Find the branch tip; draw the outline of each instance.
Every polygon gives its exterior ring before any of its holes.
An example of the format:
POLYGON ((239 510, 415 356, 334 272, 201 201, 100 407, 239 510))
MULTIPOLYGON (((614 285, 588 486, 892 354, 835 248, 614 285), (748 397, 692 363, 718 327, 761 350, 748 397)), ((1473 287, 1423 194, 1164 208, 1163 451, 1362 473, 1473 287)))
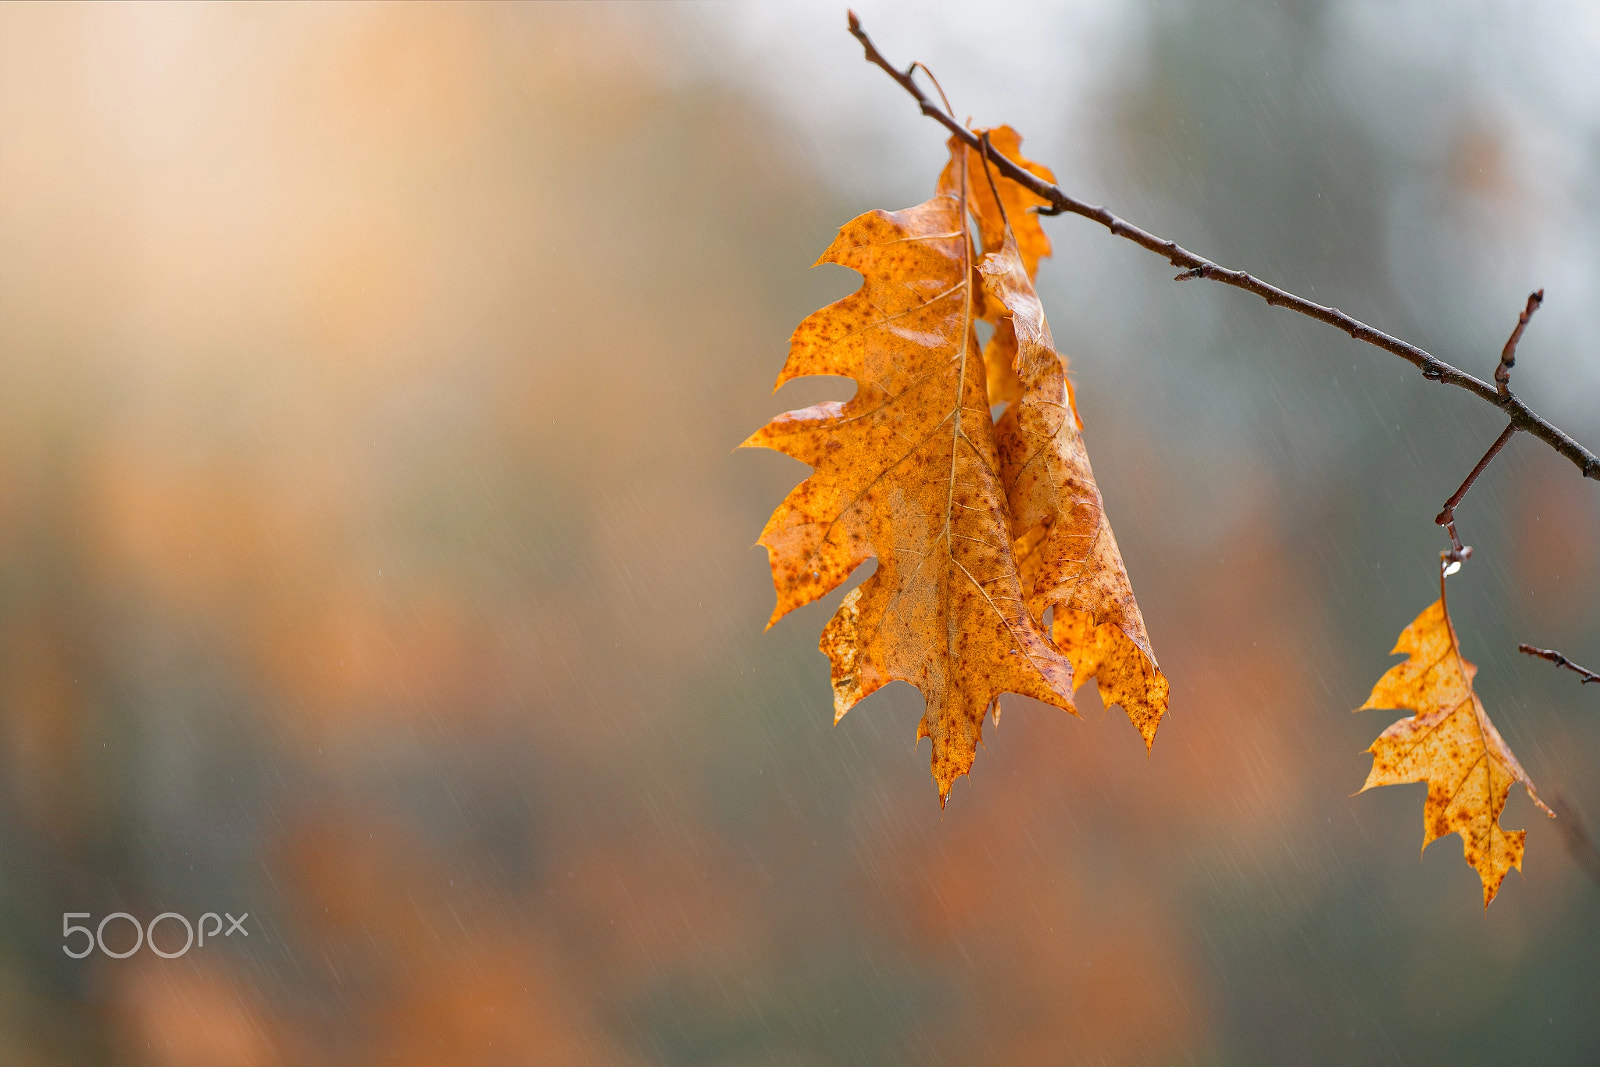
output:
MULTIPOLYGON (((1509 391, 1509 368, 1514 359, 1514 349, 1528 318, 1544 299, 1542 288, 1531 295, 1491 384, 1438 359, 1424 350, 1335 309, 1324 307, 1241 271, 1224 269, 1171 241, 1129 223, 1104 208, 1079 200, 1000 155, 991 161, 998 172, 1050 204, 1033 210, 1039 215, 1078 214, 1197 276, 1259 295, 1271 305, 1284 307, 1348 333, 1351 337, 1396 355, 1422 370, 1425 379, 1457 386, 1506 411, 1514 428, 1528 431, 1575 465, 1585 477, 1600 480, 1600 457, 1539 415, 1509 391)), ((850 32, 863 44, 866 59, 881 68, 919 104, 922 112, 947 128, 953 135, 975 150, 980 149, 978 138, 924 95, 909 74, 900 72, 882 56, 863 29, 854 11, 849 13, 850 32)))
POLYGON ((1510 398, 1509 386, 1510 370, 1514 366, 1517 346, 1533 314, 1542 304, 1545 291, 1541 288, 1530 294, 1514 328, 1502 351, 1500 359, 1493 376, 1496 383, 1498 397, 1504 400, 1510 398))
POLYGON ((1560 667, 1571 670, 1580 675, 1581 679, 1580 684, 1588 684, 1592 682, 1600 682, 1600 674, 1575 663, 1559 651, 1552 649, 1541 649, 1522 642, 1517 648, 1523 653, 1549 661, 1560 667))

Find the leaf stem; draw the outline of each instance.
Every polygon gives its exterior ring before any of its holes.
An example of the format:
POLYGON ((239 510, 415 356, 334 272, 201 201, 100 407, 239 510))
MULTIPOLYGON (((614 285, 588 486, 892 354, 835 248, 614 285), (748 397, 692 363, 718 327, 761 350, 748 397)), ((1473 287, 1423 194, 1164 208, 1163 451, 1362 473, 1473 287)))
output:
POLYGON ((1443 555, 1448 562, 1461 562, 1471 556, 1473 548, 1462 544, 1456 531, 1454 510, 1483 471, 1518 430, 1516 423, 1510 423, 1488 449, 1457 490, 1446 502, 1442 510, 1435 518, 1435 523, 1445 527, 1451 539, 1452 548, 1443 555))

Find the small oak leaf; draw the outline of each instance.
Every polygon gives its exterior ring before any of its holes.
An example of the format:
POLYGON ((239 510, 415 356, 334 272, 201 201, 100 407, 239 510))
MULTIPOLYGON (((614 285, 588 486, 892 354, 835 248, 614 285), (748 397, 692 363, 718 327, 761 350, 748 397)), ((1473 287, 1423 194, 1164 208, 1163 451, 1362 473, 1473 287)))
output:
POLYGON ((1410 709, 1414 714, 1391 725, 1368 749, 1374 760, 1363 788, 1426 781, 1429 788, 1424 810, 1425 837, 1423 847, 1452 832, 1460 834, 1466 861, 1480 873, 1485 909, 1494 898, 1509 869, 1521 869, 1525 831, 1506 831, 1498 824, 1512 784, 1520 781, 1533 801, 1553 819, 1556 815, 1538 798, 1535 787, 1494 726, 1472 686, 1477 667, 1465 660, 1448 611, 1441 577, 1441 596, 1402 632, 1392 654, 1406 653, 1409 659, 1386 672, 1360 709, 1410 709))

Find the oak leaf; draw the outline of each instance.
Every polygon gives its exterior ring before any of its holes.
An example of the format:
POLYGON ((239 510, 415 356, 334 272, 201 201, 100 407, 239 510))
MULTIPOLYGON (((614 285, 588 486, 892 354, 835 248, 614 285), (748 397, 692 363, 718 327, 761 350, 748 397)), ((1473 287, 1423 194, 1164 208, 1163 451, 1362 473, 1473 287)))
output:
POLYGON ((1521 869, 1525 831, 1505 831, 1498 823, 1513 782, 1521 782, 1534 802, 1552 818, 1556 815, 1539 799, 1534 785, 1497 731, 1471 684, 1478 668, 1464 659, 1448 610, 1441 577, 1441 597, 1403 630, 1391 654, 1407 653, 1409 659, 1386 672, 1360 709, 1410 709, 1414 716, 1394 722, 1368 749, 1374 761, 1362 791, 1377 786, 1427 781, 1424 847, 1452 831, 1462 836, 1465 859, 1481 876, 1485 909, 1494 898, 1509 868, 1521 869))
POLYGON ((1014 342, 1015 370, 1023 395, 1006 409, 995 428, 1008 507, 1011 534, 1029 610, 1040 621, 1051 610, 1051 637, 1057 648, 1070 658, 1077 686, 1095 677, 1106 705, 1120 704, 1149 747, 1169 703, 1169 683, 1159 669, 1091 468, 1069 382, 1065 358, 1058 353, 1014 233, 1009 228, 1000 249, 985 256, 978 268, 991 305, 1005 313, 1000 325, 1014 342))
POLYGON ((831 660, 836 722, 857 702, 891 680, 906 680, 920 689, 927 703, 917 735, 932 738, 932 771, 943 805, 955 778, 971 769, 984 717, 1002 691, 1021 693, 1073 712, 1071 664, 1051 644, 1027 608, 1010 538, 1007 508, 975 325, 980 292, 974 284, 973 249, 965 228, 970 181, 902 212, 871 211, 847 224, 820 260, 855 268, 864 278, 859 291, 809 316, 796 330, 778 385, 803 375, 842 375, 858 382, 856 397, 783 414, 743 443, 778 450, 812 466, 813 472, 775 511, 758 542, 767 548, 778 600, 771 621, 835 588, 869 555, 878 557, 877 571, 845 598, 822 634, 821 647, 831 660))

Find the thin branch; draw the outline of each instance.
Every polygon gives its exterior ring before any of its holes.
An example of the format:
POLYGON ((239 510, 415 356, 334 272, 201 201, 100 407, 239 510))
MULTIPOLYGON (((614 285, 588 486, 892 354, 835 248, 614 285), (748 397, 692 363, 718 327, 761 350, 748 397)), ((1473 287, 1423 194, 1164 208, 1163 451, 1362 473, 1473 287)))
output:
MULTIPOLYGON (((1052 207, 1036 209, 1041 214, 1073 213, 1099 223, 1116 236, 1123 237, 1185 269, 1179 278, 1207 278, 1257 295, 1273 306, 1284 307, 1339 329, 1354 338, 1399 356, 1420 369, 1427 380, 1458 386, 1501 409, 1516 429, 1529 432, 1575 464, 1585 477, 1600 480, 1600 457, 1534 412, 1521 399, 1451 365, 1417 347, 1366 324, 1334 308, 1325 307, 1256 278, 1246 272, 1227 269, 1170 241, 1130 224, 1103 207, 1088 204, 1021 168, 1002 154, 991 157, 995 170, 1049 202, 1052 207)), ((880 67, 916 101, 923 114, 938 121, 972 149, 980 150, 980 139, 926 97, 911 77, 911 68, 900 72, 876 48, 853 11, 849 13, 849 30, 863 46, 867 60, 880 67)))
POLYGON ((1461 562, 1471 557, 1472 547, 1463 545, 1456 531, 1454 509, 1460 503, 1475 481, 1518 430, 1516 423, 1510 423, 1488 449, 1457 490, 1446 502, 1434 521, 1438 524, 1445 527, 1451 539, 1452 547, 1443 557, 1450 562, 1461 562))
POLYGON ((1593 682, 1600 682, 1600 674, 1577 664, 1560 652, 1552 649, 1541 649, 1522 642, 1518 647, 1520 651, 1526 654, 1547 660, 1559 666, 1573 671, 1579 674, 1581 678, 1580 684, 1587 684, 1593 682))
POLYGON ((1494 379, 1497 385, 1498 396, 1503 399, 1509 396, 1510 369, 1515 365, 1516 348, 1533 314, 1542 304, 1545 291, 1541 288, 1530 295, 1514 329, 1503 349, 1499 364, 1494 373, 1494 379))

